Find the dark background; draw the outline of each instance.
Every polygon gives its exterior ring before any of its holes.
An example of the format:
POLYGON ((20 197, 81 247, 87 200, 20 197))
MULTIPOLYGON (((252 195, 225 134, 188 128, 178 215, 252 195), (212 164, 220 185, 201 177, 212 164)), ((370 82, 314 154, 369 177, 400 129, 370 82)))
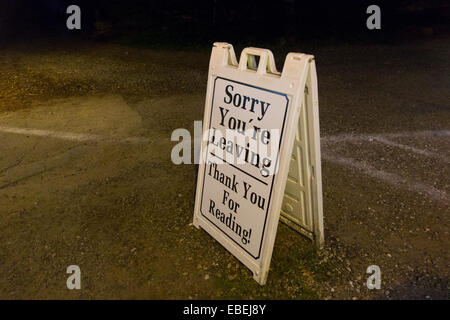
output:
POLYGON ((402 41, 417 37, 434 36, 448 33, 450 17, 450 1, 446 0, 363 1, 359 0, 337 1, 326 1, 322 0, 306 1, 297 0, 269 1, 211 0, 187 1, 176 0, 156 1, 132 0, 125 1, 115 0, 67 0, 0 0, 0 35, 4 44, 33 37, 59 37, 64 40, 70 37, 87 37, 99 40, 116 40, 130 44, 184 46, 210 45, 214 41, 225 39, 229 42, 243 44, 256 42, 263 44, 269 42, 284 45, 302 41, 314 41, 389 42, 402 41), (82 31, 68 31, 65 25, 68 15, 65 11, 69 4, 78 4, 82 9, 82 31), (368 30, 366 26, 366 10, 369 4, 376 4, 381 7, 382 30, 368 30))

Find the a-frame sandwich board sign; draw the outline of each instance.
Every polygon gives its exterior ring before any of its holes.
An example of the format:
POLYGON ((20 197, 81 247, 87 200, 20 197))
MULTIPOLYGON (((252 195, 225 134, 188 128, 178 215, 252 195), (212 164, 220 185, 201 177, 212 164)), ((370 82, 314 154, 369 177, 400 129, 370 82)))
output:
POLYGON ((232 45, 225 43, 214 43, 210 61, 203 127, 203 139, 201 149, 201 162, 199 166, 193 224, 207 232, 228 250, 253 272, 254 278, 259 284, 266 284, 280 213, 282 221, 313 240, 320 246, 323 242, 322 199, 319 124, 317 83, 314 56, 298 53, 288 53, 282 73, 277 72, 271 50, 256 48, 244 48, 238 64, 232 45))

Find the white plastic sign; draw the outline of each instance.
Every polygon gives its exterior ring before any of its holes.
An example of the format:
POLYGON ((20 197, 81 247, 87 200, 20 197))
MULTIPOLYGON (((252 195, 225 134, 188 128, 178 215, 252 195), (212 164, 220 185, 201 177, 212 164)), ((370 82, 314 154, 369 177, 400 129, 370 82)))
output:
POLYGON ((194 219, 194 225, 205 230, 254 272, 254 279, 263 285, 266 281, 281 211, 285 222, 296 230, 313 239, 320 245, 323 241, 321 178, 316 75, 313 57, 309 55, 289 53, 282 74, 276 71, 272 53, 267 49, 249 48, 244 49, 238 66, 232 45, 225 43, 215 43, 211 55, 204 119, 204 134, 201 152, 202 160, 199 168, 194 219), (309 97, 305 88, 312 91, 309 97))

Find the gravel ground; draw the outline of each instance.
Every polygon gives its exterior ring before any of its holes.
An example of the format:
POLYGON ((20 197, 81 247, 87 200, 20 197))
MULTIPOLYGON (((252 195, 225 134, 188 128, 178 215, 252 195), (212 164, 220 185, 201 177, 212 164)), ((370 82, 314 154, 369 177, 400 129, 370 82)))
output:
MULTIPOLYGON (((249 271, 205 233, 192 227, 196 174, 196 165, 175 166, 170 160, 171 132, 176 128, 193 129, 193 120, 202 120, 210 49, 182 51, 138 48, 104 43, 55 44, 51 42, 26 44, 0 50, 0 126, 40 129, 93 135, 107 138, 82 141, 0 132, 0 287, 0 299, 45 298, 71 299, 80 298, 156 298, 385 299, 449 299, 449 197, 440 201, 366 175, 359 171, 323 159, 325 249, 317 253, 310 242, 280 223, 267 285, 262 287, 255 283, 249 271), (66 289, 66 267, 73 263, 82 269, 82 290, 70 291, 66 289), (366 268, 374 264, 381 266, 382 290, 368 290, 366 268), (128 137, 137 137, 135 142, 124 141, 128 137)), ((398 45, 309 45, 296 50, 315 54, 318 71, 322 137, 344 134, 380 134, 429 130, 450 130, 450 91, 449 66, 450 42, 446 39, 433 39, 398 45)), ((396 138, 396 142, 437 153, 440 158, 431 158, 382 144, 346 141, 322 144, 324 151, 371 164, 375 169, 397 174, 408 183, 415 181, 449 193, 449 136, 428 138, 411 136, 396 138)), ((280 70, 285 50, 274 50, 280 70)))

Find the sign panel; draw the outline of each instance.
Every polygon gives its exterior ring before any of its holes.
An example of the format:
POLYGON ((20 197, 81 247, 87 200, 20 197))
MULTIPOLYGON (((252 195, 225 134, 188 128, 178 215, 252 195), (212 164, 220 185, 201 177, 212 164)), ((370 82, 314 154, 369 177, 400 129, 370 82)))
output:
POLYGON ((202 160, 199 169, 194 217, 194 225, 206 231, 253 271, 255 280, 264 285, 266 281, 282 206, 287 179, 293 151, 297 152, 299 144, 296 138, 299 124, 305 126, 307 133, 304 137, 307 146, 303 153, 296 158, 301 166, 302 175, 309 183, 292 184, 287 191, 296 194, 298 187, 308 186, 310 191, 300 190, 302 201, 312 209, 305 214, 300 206, 283 205, 283 217, 293 226, 305 225, 301 217, 307 217, 313 239, 323 239, 320 169, 320 157, 317 104, 317 90, 313 57, 307 54, 288 54, 282 73, 277 72, 272 53, 267 49, 244 48, 238 65, 232 45, 215 42, 211 57, 205 108, 203 141, 201 150, 202 160), (308 121, 300 109, 308 98, 311 106, 306 112, 311 115, 308 121), (304 92, 307 80, 313 94, 307 98, 304 92))
POLYGON ((256 260, 260 257, 266 222, 271 200, 279 151, 283 135, 289 102, 288 95, 216 76, 214 82, 208 141, 206 149, 200 210, 202 215, 256 260), (271 155, 269 151, 275 151, 271 155))

